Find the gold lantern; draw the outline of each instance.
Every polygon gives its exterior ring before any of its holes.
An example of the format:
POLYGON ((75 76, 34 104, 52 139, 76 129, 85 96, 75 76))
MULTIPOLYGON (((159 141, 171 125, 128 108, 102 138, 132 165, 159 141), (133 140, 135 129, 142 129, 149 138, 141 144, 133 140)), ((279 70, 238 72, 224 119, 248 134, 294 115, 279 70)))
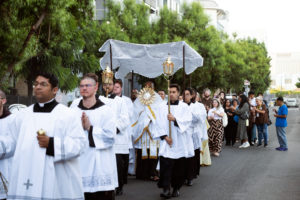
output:
MULTIPOLYGON (((170 54, 169 54, 167 59, 166 60, 163 64, 163 72, 168 84, 168 111, 169 115, 171 113, 170 110, 170 93, 169 89, 170 85, 170 77, 173 75, 174 71, 174 64, 171 60, 170 54)), ((171 128, 171 121, 169 121, 169 135, 170 139, 172 137, 171 128)))
MULTIPOLYGON (((105 84, 113 84, 113 77, 114 75, 109 66, 107 64, 106 68, 102 73, 102 82, 103 86, 105 84)), ((106 89, 106 98, 108 95, 108 89, 106 89)))
POLYGON ((163 64, 163 71, 165 76, 168 77, 172 76, 174 71, 174 64, 171 60, 171 58, 169 54, 167 59, 163 64))

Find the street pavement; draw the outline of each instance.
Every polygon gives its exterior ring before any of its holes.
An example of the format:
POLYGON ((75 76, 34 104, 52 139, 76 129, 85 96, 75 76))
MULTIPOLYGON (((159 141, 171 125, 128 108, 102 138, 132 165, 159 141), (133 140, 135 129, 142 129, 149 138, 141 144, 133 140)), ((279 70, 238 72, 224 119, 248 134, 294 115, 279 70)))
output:
MULTIPOLYGON (((220 157, 212 157, 212 166, 208 167, 201 167, 200 177, 194 181, 194 185, 190 187, 184 185, 181 191, 181 197, 171 199, 197 200, 201 199, 206 200, 300 200, 300 111, 297 107, 289 109, 287 134, 289 151, 285 152, 280 152, 275 150, 278 145, 275 129, 275 121, 273 116, 272 119, 273 123, 269 128, 269 145, 267 148, 254 146, 246 149, 239 149, 237 144, 233 147, 223 146, 220 157)), ((137 180, 133 177, 129 177, 128 184, 124 186, 124 192, 123 196, 117 196, 116 200, 159 200, 160 189, 158 189, 155 182, 137 180)))

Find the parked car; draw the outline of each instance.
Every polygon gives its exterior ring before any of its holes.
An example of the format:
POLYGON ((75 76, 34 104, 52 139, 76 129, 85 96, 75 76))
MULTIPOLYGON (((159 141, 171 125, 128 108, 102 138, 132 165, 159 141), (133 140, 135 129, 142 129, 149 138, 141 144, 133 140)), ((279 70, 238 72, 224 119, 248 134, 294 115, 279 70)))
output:
POLYGON ((11 113, 16 113, 20 111, 20 110, 25 108, 28 106, 21 104, 13 104, 8 107, 10 108, 8 108, 11 113))
POLYGON ((297 103, 297 99, 295 98, 288 98, 287 100, 286 98, 286 103, 287 107, 298 107, 297 103))
POLYGON ((271 107, 276 106, 276 98, 272 98, 269 102, 268 104, 270 108, 271 107))

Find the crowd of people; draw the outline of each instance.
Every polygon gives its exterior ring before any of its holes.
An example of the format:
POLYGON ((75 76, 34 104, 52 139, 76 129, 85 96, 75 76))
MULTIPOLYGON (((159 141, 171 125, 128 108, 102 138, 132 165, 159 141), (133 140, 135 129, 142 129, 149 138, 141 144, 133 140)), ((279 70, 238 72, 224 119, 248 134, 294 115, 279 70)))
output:
MULTIPOLYGON (((186 88, 182 93, 178 84, 170 84, 168 102, 165 92, 161 90, 156 93, 153 82, 148 81, 140 92, 133 90, 130 98, 123 95, 122 90, 123 84, 121 80, 103 84, 102 89, 106 95, 98 95, 99 87, 98 76, 90 72, 82 77, 79 86, 81 97, 73 101, 69 108, 59 103, 55 99, 58 88, 58 80, 54 75, 43 73, 37 76, 34 83, 34 94, 37 102, 16 114, 12 114, 5 108, 6 98, 5 93, 0 90, 0 172, 0 199, 112 199, 116 196, 125 194, 128 174, 133 175, 138 179, 155 181, 161 190, 160 196, 166 199, 179 196, 181 187, 185 184, 189 186, 193 186, 193 180, 200 175, 200 166, 211 166, 211 155, 216 157, 220 156, 224 140, 226 145, 233 146, 239 141, 239 148, 247 148, 252 145, 268 147, 268 125, 270 125, 269 109, 261 93, 255 98, 253 92, 249 92, 249 98, 243 94, 227 99, 224 92, 218 92, 212 96, 210 89, 205 89, 201 95, 194 88, 186 88)), ((279 110, 275 112, 277 133, 280 146, 276 150, 287 151, 287 145, 285 133, 287 110, 282 103, 283 99, 279 96, 278 100, 279 110)))

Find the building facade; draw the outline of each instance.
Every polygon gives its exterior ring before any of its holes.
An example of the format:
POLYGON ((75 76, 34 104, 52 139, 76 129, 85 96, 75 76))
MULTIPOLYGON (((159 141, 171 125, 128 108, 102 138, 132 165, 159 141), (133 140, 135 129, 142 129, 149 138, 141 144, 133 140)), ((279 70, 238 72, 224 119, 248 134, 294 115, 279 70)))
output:
MULTIPOLYGON (((159 12, 162 8, 166 7, 170 10, 180 13, 181 9, 180 9, 183 4, 186 3, 199 2, 202 6, 204 9, 204 11, 208 16, 210 20, 210 25, 212 25, 218 29, 219 30, 223 31, 227 31, 228 18, 229 16, 228 12, 220 8, 216 1, 212 0, 136 0, 137 3, 143 3, 149 7, 150 11, 150 21, 157 20, 159 16, 159 12)), ((96 0, 94 1, 95 9, 95 19, 100 21, 104 19, 106 14, 107 10, 105 7, 105 4, 107 0, 96 0)), ((121 2, 124 0, 115 0, 121 2)))
POLYGON ((200 3, 204 9, 204 11, 208 16, 210 20, 209 24, 215 27, 219 30, 222 31, 227 32, 228 23, 229 17, 229 12, 219 7, 219 6, 216 1, 212 0, 193 0, 200 3))
POLYGON ((298 82, 298 78, 300 78, 300 52, 296 52, 298 53, 281 53, 271 54, 272 59, 271 62, 271 81, 272 79, 271 85, 271 89, 284 90, 294 90, 296 89, 296 85, 294 85, 298 82))

